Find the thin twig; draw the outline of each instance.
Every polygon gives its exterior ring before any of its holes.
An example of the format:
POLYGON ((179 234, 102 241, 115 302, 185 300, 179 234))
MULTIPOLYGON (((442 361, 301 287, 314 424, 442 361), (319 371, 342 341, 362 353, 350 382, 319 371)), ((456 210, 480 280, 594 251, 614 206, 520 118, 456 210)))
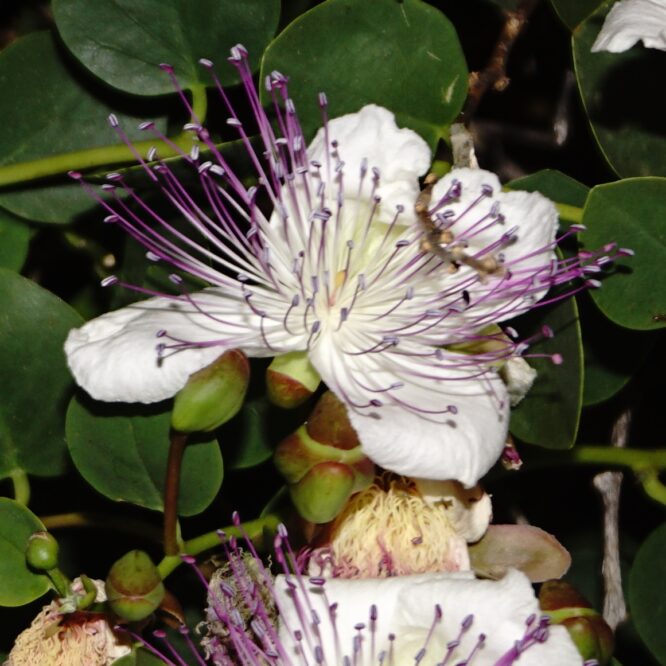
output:
POLYGON ((506 89, 510 81, 506 74, 506 65, 512 48, 539 0, 522 0, 514 11, 503 10, 505 21, 494 50, 485 69, 480 72, 472 72, 470 76, 468 97, 460 117, 461 121, 468 125, 482 98, 489 89, 500 91, 506 89))
MULTIPOLYGON (((596 475, 593 480, 594 487, 598 490, 602 500, 604 513, 603 519, 604 549, 602 570, 604 589, 603 618, 614 631, 618 625, 626 619, 627 613, 622 587, 619 545, 619 515, 620 493, 623 473, 618 471, 607 471, 596 475)), ((611 442, 614 447, 623 448, 627 444, 631 415, 631 411, 627 409, 619 415, 613 426, 611 437, 611 442)))
POLYGON ((170 435, 170 446, 167 465, 164 494, 164 551, 166 555, 175 555, 179 553, 179 546, 177 530, 178 510, 177 510, 181 469, 183 456, 188 436, 188 434, 172 431, 170 435))

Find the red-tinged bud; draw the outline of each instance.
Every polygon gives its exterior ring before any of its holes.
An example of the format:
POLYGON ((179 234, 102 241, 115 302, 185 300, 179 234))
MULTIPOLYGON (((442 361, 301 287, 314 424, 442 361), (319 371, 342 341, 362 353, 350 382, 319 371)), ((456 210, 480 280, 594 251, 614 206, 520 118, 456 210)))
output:
POLYGON ((288 483, 293 501, 300 514, 309 521, 319 523, 328 521, 335 517, 351 494, 365 489, 372 483, 375 471, 373 462, 363 453, 357 436, 348 419, 345 406, 331 393, 327 392, 320 398, 308 422, 282 441, 276 449, 274 460, 277 468, 288 483))
POLYGON ((30 536, 26 550, 26 560, 29 566, 37 570, 44 571, 49 571, 55 569, 58 564, 59 545, 53 536, 46 531, 37 531, 30 536))
POLYGON ((334 519, 341 510, 352 494, 355 484, 355 473, 347 464, 334 462, 324 462, 316 465, 298 482, 289 486, 290 494, 293 502, 300 515, 304 518, 314 523, 325 523, 334 519))
POLYGON ((237 414, 243 404, 249 381, 250 368, 247 358, 242 351, 234 349, 225 352, 218 359, 208 366, 191 375, 187 383, 176 396, 172 413, 171 424, 174 429, 183 433, 212 431, 237 414))
POLYGON ((360 445, 359 439, 348 418, 345 405, 332 392, 328 391, 321 396, 306 424, 308 434, 316 441, 336 448, 350 450, 360 445))
POLYGON ((608 663, 612 655, 614 646, 614 639, 612 630, 597 611, 592 608, 590 603, 571 585, 563 581, 551 580, 542 585, 539 596, 540 607, 549 618, 553 624, 560 624, 566 627, 572 639, 583 659, 590 660, 595 659, 602 666, 608 663))
POLYGON ((266 378, 267 394, 270 401, 278 407, 289 409, 297 407, 304 403, 316 390, 321 380, 319 375, 310 363, 306 352, 291 352, 274 358, 266 372, 266 378))
POLYGON ((165 592, 159 572, 147 554, 142 551, 134 550, 129 552, 113 564, 106 580, 106 592, 110 608, 119 616, 130 621, 137 621, 143 619, 149 615, 160 605, 165 592))

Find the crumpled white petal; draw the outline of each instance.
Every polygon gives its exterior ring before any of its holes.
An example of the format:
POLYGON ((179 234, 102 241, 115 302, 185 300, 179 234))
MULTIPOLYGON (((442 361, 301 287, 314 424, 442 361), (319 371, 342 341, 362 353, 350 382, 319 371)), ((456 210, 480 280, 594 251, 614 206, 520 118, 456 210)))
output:
MULTIPOLYGON (((330 142, 337 141, 339 145, 339 157, 344 163, 343 189, 345 200, 362 199, 369 200, 372 192, 373 168, 379 169, 380 183, 376 194, 381 197, 381 210, 377 219, 388 223, 394 218, 396 205, 402 205, 408 215, 403 218, 406 223, 413 216, 412 209, 419 191, 418 177, 426 173, 431 161, 430 149, 424 140, 415 132, 407 128, 398 128, 393 113, 380 106, 368 104, 355 113, 344 115, 328 121, 328 137, 330 142), (359 193, 359 176, 363 163, 368 170, 359 193)), ((321 128, 308 148, 308 156, 322 164, 323 173, 327 174, 327 151, 325 130, 321 128)), ((333 177, 326 177, 327 182, 333 182, 333 177)))
POLYGON ((520 357, 515 357, 507 360, 501 369, 500 373, 506 384, 511 406, 513 407, 520 403, 529 391, 537 377, 537 371, 529 365, 525 359, 520 357))
POLYGON ((93 319, 80 328, 71 330, 64 346, 68 363, 76 381, 95 399, 113 402, 130 402, 153 403, 172 397, 183 387, 191 374, 210 364, 227 349, 240 348, 250 356, 272 356, 275 352, 267 348, 261 334, 260 318, 249 309, 244 301, 231 298, 220 289, 211 289, 192 295, 192 299, 206 314, 199 311, 188 301, 165 298, 155 298, 139 302, 93 319), (160 363, 157 348, 160 343, 171 344, 171 339, 157 337, 158 331, 166 331, 169 337, 193 343, 214 343, 207 346, 194 346, 175 351, 166 350, 160 363))
MULTIPOLYGON (((359 666, 374 666, 382 650, 389 650, 388 634, 394 634, 394 664, 412 664, 416 655, 425 645, 427 650, 420 666, 434 666, 442 661, 447 651, 447 644, 457 639, 465 619, 472 615, 472 623, 455 649, 451 663, 460 663, 470 655, 480 634, 486 634, 484 644, 475 654, 472 663, 476 666, 492 666, 524 636, 528 617, 540 614, 537 600, 527 576, 511 569, 501 581, 477 580, 470 573, 444 574, 438 573, 359 580, 327 579, 324 584, 325 596, 320 586, 308 585, 308 601, 321 620, 316 626, 327 663, 342 664, 343 655, 352 655, 355 637, 361 636, 362 649, 355 662, 359 666), (435 605, 439 605, 443 614, 426 646, 426 641, 435 616, 435 605), (372 638, 368 627, 375 625, 375 656, 372 655, 372 638), (373 604, 378 614, 373 624, 370 620, 370 608, 373 604), (336 603, 335 627, 330 618, 330 607, 336 603), (367 629, 360 631, 356 628, 361 622, 367 629)), ((275 588, 280 614, 280 636, 285 646, 294 646, 294 640, 289 633, 299 629, 306 635, 302 643, 307 663, 315 663, 313 648, 315 644, 309 620, 305 628, 300 617, 310 617, 303 592, 298 588, 289 588, 283 575, 277 577, 275 588), (300 616, 293 598, 295 594, 300 602, 300 616)), ((547 641, 529 646, 520 656, 518 663, 522 666, 581 666, 583 660, 563 627, 549 627, 547 641)), ((298 663, 296 652, 292 648, 293 662, 298 663)))
MULTIPOLYGON (((502 453, 508 427, 508 401, 504 384, 494 371, 479 369, 476 377, 470 370, 457 370, 444 363, 440 369, 433 354, 418 357, 419 347, 398 346, 399 352, 384 351, 380 354, 344 355, 333 342, 324 344, 320 343, 311 353, 311 361, 328 387, 348 406, 348 416, 359 437, 362 449, 374 462, 389 470, 405 476, 443 480, 454 479, 472 487, 492 466, 502 453), (367 406, 373 397, 382 400, 381 407, 367 406), (445 411, 453 405, 456 413, 445 411), (393 390, 386 389, 397 384, 401 385, 393 390)), ((444 359, 453 362, 464 355, 447 354, 444 359)))
POLYGON ((419 493, 427 503, 434 506, 443 505, 456 532, 470 543, 477 541, 484 535, 492 518, 492 505, 490 497, 479 485, 466 490, 459 482, 449 480, 441 481, 430 479, 417 479, 413 479, 419 493))
POLYGON ((615 53, 626 51, 642 39, 645 47, 662 50, 666 50, 666 0, 623 0, 615 3, 606 18, 600 32, 591 48, 592 52, 608 51, 615 53))

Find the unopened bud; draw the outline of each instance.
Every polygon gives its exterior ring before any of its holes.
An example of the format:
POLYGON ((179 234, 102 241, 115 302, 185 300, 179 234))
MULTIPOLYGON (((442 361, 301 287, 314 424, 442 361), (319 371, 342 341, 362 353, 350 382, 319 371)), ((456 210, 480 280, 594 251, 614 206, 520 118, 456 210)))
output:
POLYGON ((212 431, 237 414, 243 404, 249 381, 250 368, 247 358, 240 350, 233 349, 225 352, 218 359, 208 366, 191 375, 187 383, 176 396, 171 417, 171 424, 174 429, 183 433, 212 431))
POLYGON ((584 660, 596 660, 602 666, 608 663, 613 653, 614 643, 613 632, 600 614, 592 608, 590 603, 570 584, 563 581, 551 580, 542 585, 539 595, 540 607, 549 618, 553 624, 560 624, 567 628, 570 636, 584 660))
POLYGON ((304 518, 314 523, 325 523, 334 519, 352 494, 355 483, 354 471, 347 464, 334 462, 324 462, 316 465, 298 482, 289 486, 290 494, 293 502, 300 515, 304 518))
POLYGON ((46 531, 37 531, 30 536, 26 550, 26 560, 29 566, 37 570, 44 571, 48 571, 56 568, 58 564, 59 545, 53 536, 46 531))
POLYGON ((308 422, 282 441, 277 448, 275 455, 276 466, 287 482, 293 502, 300 514, 306 519, 316 523, 328 522, 336 516, 352 494, 368 487, 374 478, 374 463, 362 452, 358 438, 348 419, 345 406, 331 393, 327 392, 320 398, 308 422))
POLYGON ((266 372, 266 382, 268 398, 275 405, 282 408, 289 409, 297 407, 304 403, 316 390, 321 380, 319 375, 310 362, 306 352, 290 352, 274 358, 266 372))
POLYGON ((106 580, 106 593, 110 607, 119 616, 130 621, 137 621, 143 619, 152 613, 159 605, 165 593, 164 587, 158 570, 146 553, 137 549, 129 552, 113 564, 106 580))
POLYGON ((323 444, 337 448, 348 450, 357 447, 360 443, 356 432, 349 421, 345 405, 332 392, 328 391, 321 396, 306 423, 307 433, 315 440, 323 444))

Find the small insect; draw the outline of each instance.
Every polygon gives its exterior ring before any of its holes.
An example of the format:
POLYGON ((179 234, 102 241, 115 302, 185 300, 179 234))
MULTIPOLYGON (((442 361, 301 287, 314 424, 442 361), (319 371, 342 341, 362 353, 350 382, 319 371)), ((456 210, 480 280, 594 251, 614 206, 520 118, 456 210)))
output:
POLYGON ((441 259, 449 273, 456 273, 462 264, 468 266, 476 271, 483 282, 490 275, 500 275, 504 270, 495 257, 489 256, 479 260, 465 253, 466 243, 456 243, 454 234, 449 228, 441 229, 433 219, 429 211, 429 206, 432 196, 432 190, 438 179, 435 174, 431 173, 426 176, 423 189, 418 196, 415 203, 415 211, 422 227, 424 236, 421 242, 421 249, 433 254, 441 259))
POLYGON ((666 313, 660 313, 652 315, 652 320, 655 322, 666 322, 666 313))

